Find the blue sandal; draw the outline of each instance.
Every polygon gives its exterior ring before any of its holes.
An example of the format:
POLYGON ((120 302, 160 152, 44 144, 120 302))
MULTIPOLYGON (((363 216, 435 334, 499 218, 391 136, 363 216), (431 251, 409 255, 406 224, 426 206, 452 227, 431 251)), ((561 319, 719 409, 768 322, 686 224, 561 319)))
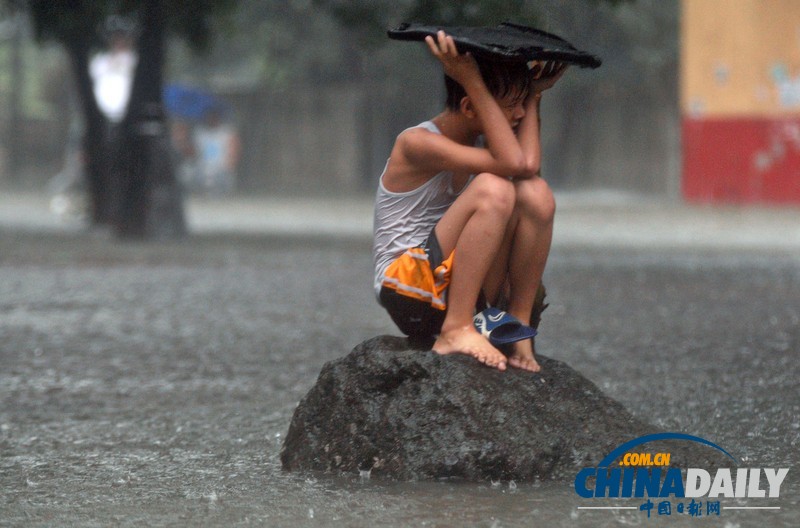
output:
POLYGON ((537 332, 534 328, 524 325, 514 317, 503 311, 493 307, 488 307, 474 316, 473 322, 477 330, 488 339, 493 346, 498 347, 526 339, 530 339, 536 336, 537 332))

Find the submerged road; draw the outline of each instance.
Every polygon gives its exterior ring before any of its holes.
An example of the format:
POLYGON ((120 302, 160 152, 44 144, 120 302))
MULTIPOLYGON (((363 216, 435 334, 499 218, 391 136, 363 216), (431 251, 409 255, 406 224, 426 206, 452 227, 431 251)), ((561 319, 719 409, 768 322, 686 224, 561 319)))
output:
MULTIPOLYGON (((279 470, 278 452, 296 404, 314 382, 321 367, 373 335, 398 333, 371 296, 370 241, 361 233, 309 234, 206 228, 181 243, 123 243, 69 229, 9 225, 7 220, 0 234, 0 526, 487 526, 609 526, 646 520, 641 512, 603 513, 580 511, 571 483, 461 485, 452 483, 393 483, 350 476, 292 475, 279 470)), ((745 461, 747 467, 791 467, 780 499, 768 502, 780 510, 723 512, 731 526, 797 526, 800 521, 800 366, 800 253, 787 244, 722 245, 621 243, 600 247, 594 242, 557 243, 546 276, 550 307, 545 313, 538 345, 540 353, 568 362, 638 416, 661 427, 709 439, 745 461)), ((587 228, 603 234, 604 225, 587 224, 587 228)))

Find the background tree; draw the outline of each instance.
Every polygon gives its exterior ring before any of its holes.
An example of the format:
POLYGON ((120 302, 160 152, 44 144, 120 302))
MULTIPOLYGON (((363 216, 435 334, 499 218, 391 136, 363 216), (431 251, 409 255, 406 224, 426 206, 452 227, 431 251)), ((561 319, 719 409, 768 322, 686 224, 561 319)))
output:
MULTIPOLYGON (((679 12, 677 0, 640 0, 629 2, 544 0, 496 3, 497 11, 481 11, 467 5, 492 6, 490 2, 411 2, 373 2, 318 0, 267 0, 238 2, 226 16, 207 17, 207 33, 215 37, 208 53, 197 54, 189 40, 168 24, 168 59, 165 77, 170 81, 211 92, 228 106, 227 120, 236 127, 243 146, 236 177, 239 192, 311 196, 371 195, 394 138, 404 128, 438 111, 443 97, 440 67, 421 44, 393 42, 384 33, 404 21, 440 22, 447 24, 493 24, 509 18, 562 35, 579 47, 604 58, 600 70, 570 72, 544 103, 543 147, 546 152, 543 171, 550 184, 558 188, 606 188, 645 193, 677 192, 680 179, 680 131, 677 102, 677 49, 679 12), (414 14, 411 9, 418 3, 429 12, 414 14)), ((24 134, 19 134, 22 167, 8 183, 18 182, 33 190, 49 176, 64 166, 64 139, 78 100, 63 70, 70 64, 54 37, 37 49, 31 42, 30 16, 24 18, 22 123, 24 134)), ((142 6, 143 2, 97 2, 105 11, 91 27, 93 35, 106 13, 128 13, 138 19, 139 9, 123 11, 124 5, 142 6)), ((12 63, 8 53, 0 64, 6 70, 0 93, 4 109, 12 101, 9 78, 12 63)), ((0 31, 12 21, 9 0, 0 0, 0 31)), ((0 113, 3 131, 10 125, 9 113, 0 113)), ((9 151, 7 142, 0 151, 0 164, 9 151)), ((9 53, 10 41, 5 39, 0 50, 9 53)), ((163 2, 165 8, 176 10, 174 2, 163 2)), ((28 7, 31 0, 16 3, 28 7)))
POLYGON ((69 54, 85 123, 83 147, 92 224, 112 226, 118 235, 125 237, 180 236, 185 230, 180 190, 176 179, 162 97, 166 37, 173 33, 198 50, 208 49, 215 20, 223 18, 235 8, 235 0, 13 0, 15 5, 22 5, 30 10, 36 35, 41 40, 54 40, 62 44, 69 54), (101 110, 94 95, 89 70, 90 55, 102 46, 101 29, 111 15, 124 16, 136 21, 137 31, 136 47, 138 60, 125 117, 118 126, 112 126, 101 110))

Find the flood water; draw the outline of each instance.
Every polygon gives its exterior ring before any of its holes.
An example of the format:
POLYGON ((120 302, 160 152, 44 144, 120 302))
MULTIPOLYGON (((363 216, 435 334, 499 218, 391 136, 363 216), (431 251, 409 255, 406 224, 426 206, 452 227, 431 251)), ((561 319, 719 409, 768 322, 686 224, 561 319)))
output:
MULTIPOLYGON (((197 237, 181 244, 119 243, 84 235, 0 234, 0 526, 422 526, 459 527, 667 525, 671 526, 800 526, 800 367, 800 256, 779 253, 626 251, 556 248, 545 278, 549 296, 538 345, 540 353, 569 363, 638 416, 664 429, 704 437, 738 457, 745 467, 791 468, 777 500, 722 501, 723 507, 753 505, 781 508, 769 510, 723 510, 717 518, 646 514, 638 510, 582 510, 590 502, 577 496, 570 482, 513 483, 395 482, 372 476, 284 473, 277 458, 294 409, 326 362, 342 356, 367 337, 398 333, 372 299, 369 241, 251 237, 197 237)), ((638 508, 642 500, 601 503, 638 508)))

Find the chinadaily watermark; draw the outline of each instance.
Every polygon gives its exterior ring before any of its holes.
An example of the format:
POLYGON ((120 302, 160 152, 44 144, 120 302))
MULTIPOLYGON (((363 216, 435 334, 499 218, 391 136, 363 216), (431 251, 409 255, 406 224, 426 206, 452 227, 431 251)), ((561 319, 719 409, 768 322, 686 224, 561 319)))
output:
POLYGON ((728 510, 781 510, 774 499, 780 499, 781 488, 790 468, 739 467, 739 461, 725 449, 703 438, 680 433, 659 433, 639 437, 621 445, 612 451, 595 467, 583 467, 574 478, 574 491, 583 499, 577 510, 638 510, 649 517, 679 515, 693 517, 721 516, 728 510), (684 468, 671 466, 671 453, 664 451, 647 451, 645 443, 665 440, 678 440, 698 443, 720 451, 729 459, 734 467, 724 467, 713 470, 692 467, 684 468), (615 499, 643 499, 639 506, 614 506, 615 499), (617 467, 609 467, 617 461, 617 467))

